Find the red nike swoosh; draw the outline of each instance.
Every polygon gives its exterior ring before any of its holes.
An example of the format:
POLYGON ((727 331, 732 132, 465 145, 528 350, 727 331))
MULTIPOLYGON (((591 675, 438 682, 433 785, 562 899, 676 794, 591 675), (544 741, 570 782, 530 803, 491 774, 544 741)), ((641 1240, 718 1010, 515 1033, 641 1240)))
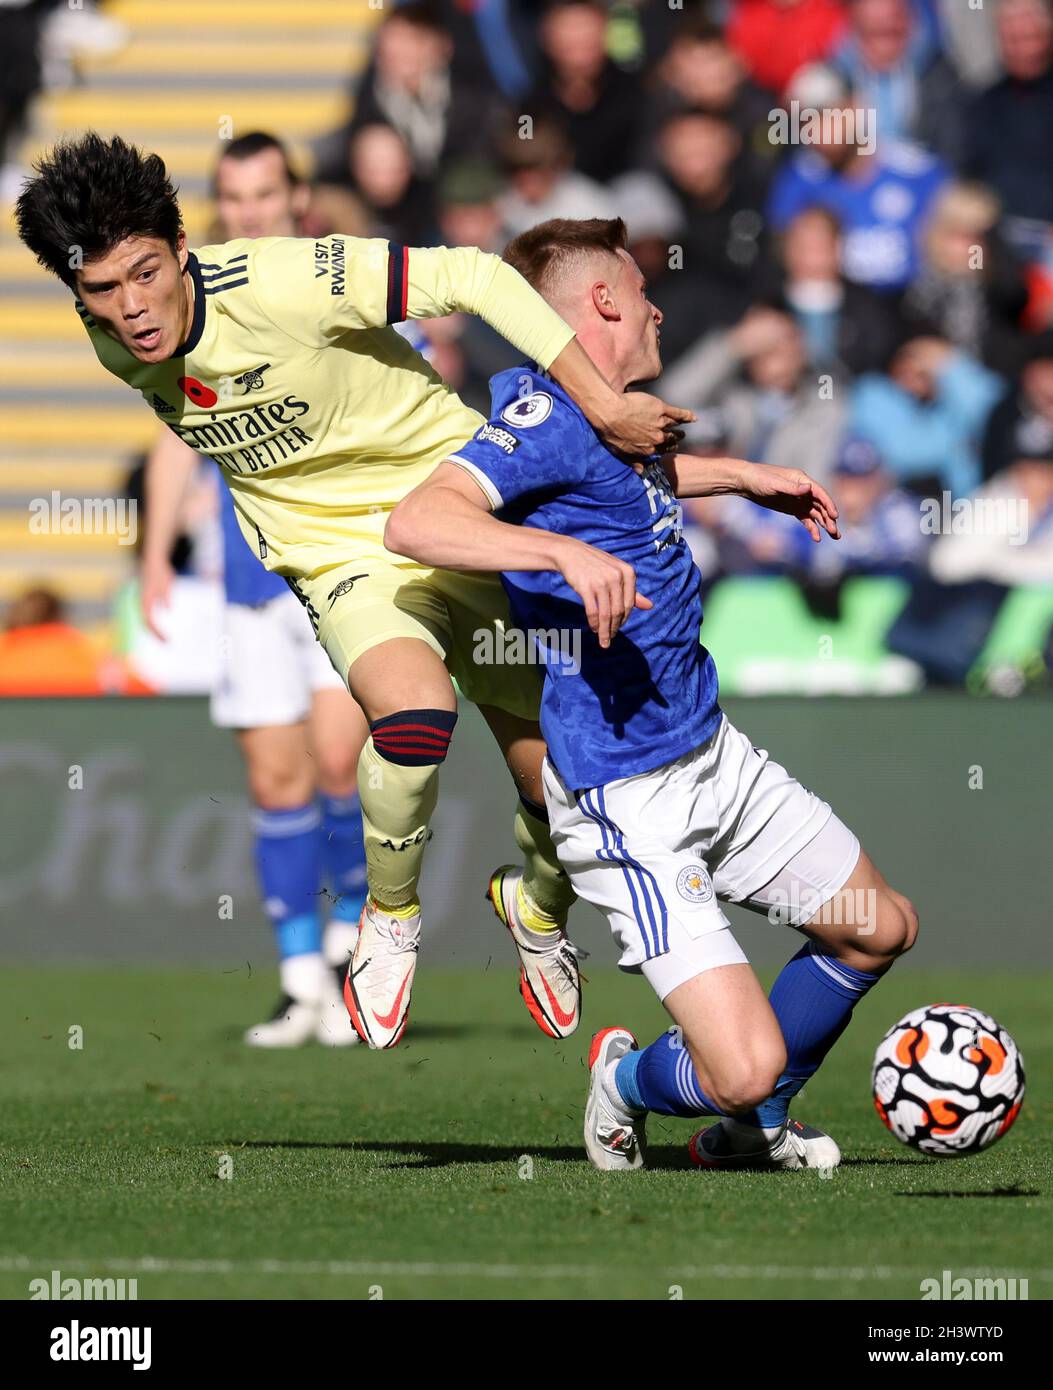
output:
POLYGON ((574 1021, 575 1015, 573 1011, 569 1013, 563 1011, 556 999, 545 977, 541 976, 542 983, 549 1000, 555 1020, 561 1027, 569 1025, 574 1021))
POLYGON ((413 971, 408 971, 403 981, 390 1012, 386 1015, 382 1016, 373 1011, 374 1017, 383 1029, 392 1028, 397 1020, 400 1009, 402 998, 413 971))

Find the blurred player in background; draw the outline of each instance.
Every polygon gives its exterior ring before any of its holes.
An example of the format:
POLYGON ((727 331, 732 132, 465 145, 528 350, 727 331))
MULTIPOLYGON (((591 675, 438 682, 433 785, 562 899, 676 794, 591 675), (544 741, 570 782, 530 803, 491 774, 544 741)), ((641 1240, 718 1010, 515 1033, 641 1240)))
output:
MULTIPOLYGON (((368 731, 365 719, 314 636, 308 617, 282 577, 268 572, 241 535, 230 491, 219 478, 225 593, 220 682, 210 701, 213 724, 233 729, 247 769, 258 879, 278 948, 282 996, 271 1019, 246 1031, 244 1042, 257 1047, 294 1047, 314 1039, 332 1047, 359 1041, 343 1002, 342 988, 366 894, 366 873, 356 768, 368 731)), ((215 174, 218 235, 223 241, 244 237, 294 236, 308 195, 280 141, 269 135, 256 132, 232 141, 220 157, 215 174)), ((153 632, 164 638, 163 616, 174 576, 169 557, 177 528, 179 503, 203 458, 173 433, 163 428, 148 460, 140 590, 144 615, 153 632)), ((252 397, 252 379, 234 387, 238 394, 252 397)))
POLYGON ((491 878, 490 897, 519 950, 521 991, 538 1026, 551 1036, 567 1036, 580 1019, 580 976, 564 926, 574 894, 557 860, 542 799, 539 681, 530 666, 476 660, 480 634, 501 645, 511 616, 497 575, 462 574, 421 566, 384 548, 384 525, 393 506, 484 424, 394 329, 395 323, 460 311, 478 314, 568 390, 611 448, 636 456, 669 445, 692 415, 647 395, 614 392, 563 321, 512 267, 474 247, 420 249, 352 237, 242 239, 189 251, 177 199, 161 159, 92 134, 59 145, 40 161, 17 206, 19 233, 41 262, 79 297, 75 305, 102 365, 133 388, 184 441, 219 462, 234 496, 239 525, 267 566, 288 578, 307 610, 317 635, 368 718, 370 730, 358 768, 370 892, 344 993, 358 1033, 376 1048, 396 1045, 406 1026, 422 926, 418 886, 442 766, 457 719, 457 697, 450 675, 485 715, 521 794, 514 829, 525 867, 491 878))

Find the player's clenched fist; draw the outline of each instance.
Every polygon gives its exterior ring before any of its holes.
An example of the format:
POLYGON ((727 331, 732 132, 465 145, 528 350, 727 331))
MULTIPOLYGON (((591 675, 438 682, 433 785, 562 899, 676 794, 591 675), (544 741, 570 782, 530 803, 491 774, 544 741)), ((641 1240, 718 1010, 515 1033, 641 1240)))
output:
POLYGON ((595 547, 570 538, 562 538, 557 558, 560 572, 567 583, 582 599, 590 629, 597 635, 601 648, 609 647, 615 635, 636 608, 651 609, 651 601, 636 591, 636 575, 632 566, 595 547))

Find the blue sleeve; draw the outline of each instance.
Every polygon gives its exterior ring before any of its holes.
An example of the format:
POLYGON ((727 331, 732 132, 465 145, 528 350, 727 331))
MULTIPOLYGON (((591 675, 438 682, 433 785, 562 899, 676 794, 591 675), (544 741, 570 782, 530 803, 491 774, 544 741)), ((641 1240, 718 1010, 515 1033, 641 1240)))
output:
POLYGON ((582 416, 559 396, 540 390, 512 399, 500 413, 493 416, 450 460, 468 471, 487 496, 495 510, 529 493, 579 482, 585 477, 590 432, 582 416))
POLYGON ((776 174, 769 193, 767 215, 774 230, 781 231, 798 212, 811 203, 823 203, 822 192, 806 183, 796 168, 793 161, 788 161, 776 174))

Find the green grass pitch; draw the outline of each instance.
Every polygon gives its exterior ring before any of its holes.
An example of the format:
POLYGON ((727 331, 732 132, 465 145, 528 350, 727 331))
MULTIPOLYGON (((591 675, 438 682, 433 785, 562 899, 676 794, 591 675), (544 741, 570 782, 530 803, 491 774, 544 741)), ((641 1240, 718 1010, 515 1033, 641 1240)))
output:
POLYGON ((237 1042, 239 1030, 265 1014, 273 999, 272 971, 9 968, 0 983, 0 1296, 25 1299, 35 1276, 136 1277, 139 1298, 671 1298, 715 1298, 918 1299, 920 1280, 943 1272, 1028 1277, 1032 1300, 1053 1293, 1049 1069, 1053 1045, 1051 974, 895 971, 857 1010, 852 1026, 794 1111, 835 1135, 846 1159, 837 1173, 713 1174, 691 1170, 684 1150, 694 1122, 651 1118, 651 1170, 634 1175, 598 1175, 585 1160, 580 1137, 589 1037, 598 1026, 623 1022, 648 1042, 667 1022, 642 979, 591 971, 581 1033, 565 1044, 550 1043, 534 1028, 516 994, 514 967, 502 958, 483 970, 420 969, 407 1037, 395 1051, 252 1052, 237 1042), (973 1003, 991 1012, 1016 1036, 1027 1064, 1029 1093, 1013 1133, 979 1158, 952 1162, 926 1159, 897 1144, 878 1122, 869 1097, 869 1060, 882 1031, 911 1006, 944 999, 973 1003), (73 1026, 83 1028, 83 1048, 68 1046, 73 1026))

